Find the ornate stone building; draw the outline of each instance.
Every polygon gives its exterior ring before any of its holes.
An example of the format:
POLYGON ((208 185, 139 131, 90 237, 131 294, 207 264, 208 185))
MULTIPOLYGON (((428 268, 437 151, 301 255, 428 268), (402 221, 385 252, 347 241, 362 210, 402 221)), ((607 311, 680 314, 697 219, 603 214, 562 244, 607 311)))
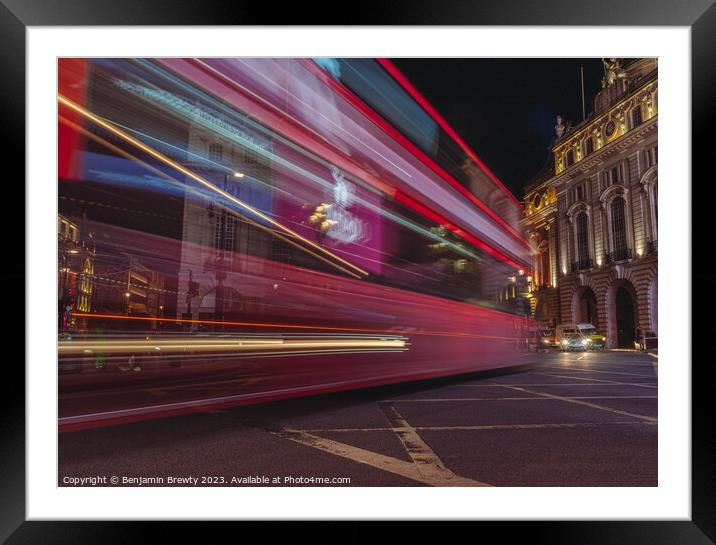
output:
MULTIPOLYGON (((258 299, 255 295, 265 288, 246 286, 247 278, 262 276, 262 263, 249 256, 270 257, 271 237, 233 209, 220 198, 209 198, 191 190, 193 184, 188 180, 184 201, 183 226, 178 287, 181 295, 177 303, 177 317, 190 320, 238 320, 254 310, 258 299)), ((188 154, 191 159, 185 163, 191 170, 218 188, 248 204, 264 210, 271 209, 270 194, 266 187, 271 181, 271 170, 266 158, 253 149, 236 145, 229 135, 222 136, 200 124, 190 124, 188 128, 188 154)), ((257 149, 270 149, 271 143, 241 126, 237 130, 242 138, 253 141, 257 149)), ((202 119, 218 124, 222 119, 206 113, 202 119)))
POLYGON ((657 153, 658 95, 657 59, 636 59, 622 67, 618 59, 604 59, 605 74, 600 91, 594 99, 594 112, 578 126, 566 128, 559 117, 555 128, 557 137, 552 147, 553 162, 525 188, 525 216, 521 222, 533 246, 532 311, 536 319, 552 323, 591 322, 606 336, 608 347, 633 347, 638 331, 658 333, 657 289, 658 213, 658 158, 657 153))

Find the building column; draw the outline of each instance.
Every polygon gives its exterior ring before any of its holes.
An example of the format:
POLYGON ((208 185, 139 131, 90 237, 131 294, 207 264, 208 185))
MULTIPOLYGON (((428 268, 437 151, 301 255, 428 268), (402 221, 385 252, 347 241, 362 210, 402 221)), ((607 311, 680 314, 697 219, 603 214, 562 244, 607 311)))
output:
POLYGON ((608 342, 609 322, 609 316, 608 314, 609 310, 607 300, 609 291, 605 286, 600 289, 598 288, 593 290, 595 294, 596 301, 597 323, 593 325, 597 328, 597 331, 607 338, 604 345, 606 346, 608 342))
POLYGON ((539 286, 542 282, 542 275, 543 277, 541 258, 541 253, 539 247, 539 242, 541 239, 541 233, 538 232, 537 236, 535 238, 537 241, 536 245, 531 246, 534 253, 532 255, 532 262, 534 273, 534 285, 539 286))
POLYGON ((548 233, 549 246, 548 250, 549 256, 549 283, 550 287, 556 287, 558 275, 558 263, 556 247, 557 243, 556 239, 557 233, 555 226, 555 221, 551 220, 546 228, 548 233))
POLYGON ((617 345, 617 335, 616 318, 615 299, 616 291, 614 288, 614 283, 612 280, 610 284, 604 292, 601 298, 603 299, 597 303, 604 309, 605 322, 606 328, 601 333, 607 337, 606 346, 608 348, 615 348, 617 345))

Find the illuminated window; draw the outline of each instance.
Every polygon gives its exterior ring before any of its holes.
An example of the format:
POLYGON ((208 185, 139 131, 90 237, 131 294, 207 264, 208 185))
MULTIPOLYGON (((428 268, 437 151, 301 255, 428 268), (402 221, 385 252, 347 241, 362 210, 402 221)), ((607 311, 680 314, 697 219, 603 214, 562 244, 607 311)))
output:
POLYGON ((632 111, 631 113, 632 127, 636 127, 640 125, 642 122, 642 117, 641 106, 636 106, 632 111))
POLYGON ((586 139, 585 146, 585 155, 587 155, 591 154, 594 150, 594 142, 592 137, 590 137, 586 139))
POLYGON ((565 155, 565 163, 567 167, 568 167, 574 164, 574 152, 573 150, 569 150, 565 155))
POLYGON ((88 258, 86 258, 83 264, 79 284, 80 294, 78 298, 77 307, 80 312, 89 312, 91 308, 92 283, 93 267, 92 261, 88 258))

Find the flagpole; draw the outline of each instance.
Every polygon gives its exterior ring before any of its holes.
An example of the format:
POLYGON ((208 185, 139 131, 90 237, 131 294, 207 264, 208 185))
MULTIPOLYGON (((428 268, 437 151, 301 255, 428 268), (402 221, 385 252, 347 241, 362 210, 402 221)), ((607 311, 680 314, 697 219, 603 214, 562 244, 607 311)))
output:
POLYGON ((580 66, 581 80, 582 100, 583 120, 583 122, 586 117, 585 105, 584 94, 584 83, 583 66, 580 66))

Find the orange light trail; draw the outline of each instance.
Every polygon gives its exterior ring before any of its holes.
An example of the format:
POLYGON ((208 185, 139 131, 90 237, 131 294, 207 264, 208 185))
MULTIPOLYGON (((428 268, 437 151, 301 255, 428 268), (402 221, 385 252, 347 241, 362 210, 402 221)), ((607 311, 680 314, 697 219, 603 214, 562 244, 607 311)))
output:
POLYGON ((264 327, 311 330, 324 330, 378 333, 395 335, 401 334, 439 336, 480 339, 497 339, 515 341, 513 337, 478 335, 466 333, 456 333, 436 331, 403 331, 367 328, 351 328, 334 326, 285 324, 204 320, 132 316, 105 314, 81 313, 73 313, 74 317, 96 318, 144 321, 201 324, 228 325, 255 327, 264 327))
MULTIPOLYGON (((117 147, 99 136, 94 134, 59 114, 59 121, 111 150, 115 153, 142 166, 157 175, 173 182, 181 183, 181 181, 156 168, 133 155, 117 147)), ((262 225, 244 215, 239 213, 234 210, 228 210, 232 213, 236 215, 252 225, 278 238, 296 248, 311 255, 317 259, 355 278, 360 279, 360 276, 336 264, 324 257, 309 249, 302 246, 279 233, 275 230, 262 225)))
POLYGON ((308 245, 315 248, 356 271, 367 276, 369 272, 343 259, 299 234, 225 191, 154 149, 121 130, 58 93, 58 102, 66 106, 99 125, 145 152, 237 205, 266 221, 308 245))
POLYGON ((195 352, 255 352, 299 350, 304 351, 327 351, 365 349, 406 349, 406 341, 402 339, 374 339, 366 338, 334 339, 316 338, 290 339, 276 338, 270 339, 249 337, 224 339, 198 338, 128 339, 118 340, 68 340, 60 342, 58 348, 60 355, 85 354, 94 352, 133 353, 139 351, 146 351, 163 353, 188 351, 195 352))

